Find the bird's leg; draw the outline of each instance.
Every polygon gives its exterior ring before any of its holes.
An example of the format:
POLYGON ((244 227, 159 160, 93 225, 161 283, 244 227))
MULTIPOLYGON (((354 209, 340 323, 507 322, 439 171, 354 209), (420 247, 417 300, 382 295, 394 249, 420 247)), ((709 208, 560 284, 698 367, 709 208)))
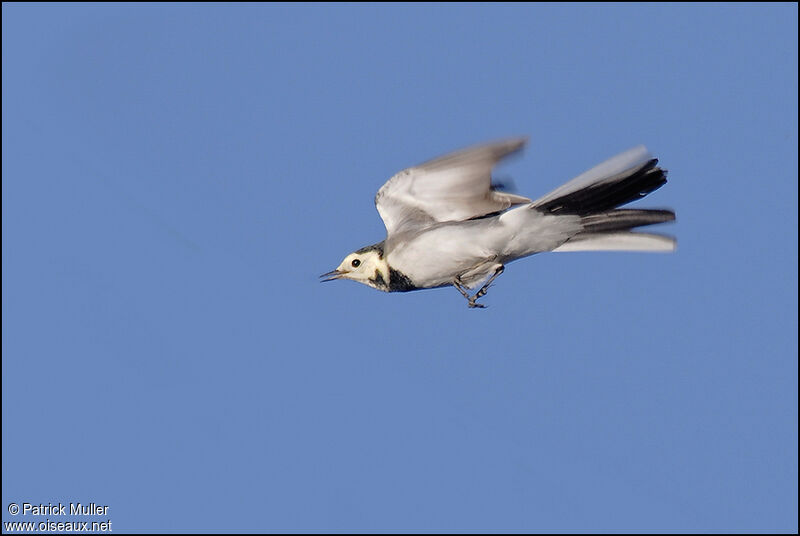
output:
POLYGON ((491 283, 504 271, 504 266, 501 264, 496 264, 492 266, 494 271, 493 275, 488 280, 474 295, 470 296, 465 288, 460 275, 455 278, 452 285, 468 300, 468 308, 485 308, 486 306, 475 301, 486 294, 491 283))
POLYGON ((453 286, 463 295, 465 299, 469 300, 470 298, 469 294, 468 293, 463 286, 460 276, 456 276, 456 277, 453 282, 453 286))
POLYGON ((485 305, 475 303, 475 297, 470 295, 465 289, 461 280, 460 276, 456 276, 453 282, 453 286, 461 293, 464 298, 468 300, 468 307, 473 308, 484 308, 485 305))
POLYGON ((470 298, 469 297, 468 306, 471 308, 479 307, 482 308, 486 305, 478 304, 476 300, 486 295, 491 284, 499 275, 503 273, 504 269, 504 265, 500 264, 497 264, 494 269, 494 273, 482 287, 470 298))

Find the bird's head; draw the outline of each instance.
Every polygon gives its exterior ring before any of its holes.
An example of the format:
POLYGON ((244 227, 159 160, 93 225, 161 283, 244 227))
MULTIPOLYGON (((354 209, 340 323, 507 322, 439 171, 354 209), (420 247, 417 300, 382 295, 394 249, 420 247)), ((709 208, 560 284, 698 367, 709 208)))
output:
POLYGON ((348 279, 362 283, 382 291, 388 291, 390 274, 388 264, 384 258, 383 243, 378 243, 358 250, 346 256, 336 269, 321 276, 323 282, 339 279, 348 279))

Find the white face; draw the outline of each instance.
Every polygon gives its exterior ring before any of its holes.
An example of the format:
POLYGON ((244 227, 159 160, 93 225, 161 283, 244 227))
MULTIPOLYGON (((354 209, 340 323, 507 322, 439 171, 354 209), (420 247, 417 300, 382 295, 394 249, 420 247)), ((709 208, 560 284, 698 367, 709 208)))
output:
POLYGON ((329 277, 325 281, 337 279, 350 279, 370 286, 379 290, 387 291, 389 282, 389 267, 385 260, 381 258, 378 252, 374 250, 370 250, 360 253, 356 252, 349 255, 344 259, 337 269, 324 275, 323 277, 329 277))

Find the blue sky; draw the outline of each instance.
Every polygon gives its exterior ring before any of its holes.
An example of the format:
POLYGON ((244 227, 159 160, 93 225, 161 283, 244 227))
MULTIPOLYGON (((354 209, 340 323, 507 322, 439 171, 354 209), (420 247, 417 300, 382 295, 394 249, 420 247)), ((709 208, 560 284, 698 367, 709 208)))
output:
POLYGON ((8 503, 91 502, 109 506, 108 516, 115 532, 198 531, 553 531, 798 531, 797 294, 797 4, 460 6, 62 5, 2 4, 2 521, 43 521, 46 517, 9 516, 8 503), (335 267, 348 252, 384 238, 372 196, 389 176, 405 167, 462 146, 517 134, 531 135, 526 154, 497 170, 527 196, 537 196, 622 150, 644 142, 670 172, 668 184, 637 205, 675 208, 679 220, 663 230, 679 237, 675 255, 623 253, 542 254, 511 264, 485 298, 486 310, 469 310, 454 288, 388 295, 348 281, 319 285, 316 276, 335 267))

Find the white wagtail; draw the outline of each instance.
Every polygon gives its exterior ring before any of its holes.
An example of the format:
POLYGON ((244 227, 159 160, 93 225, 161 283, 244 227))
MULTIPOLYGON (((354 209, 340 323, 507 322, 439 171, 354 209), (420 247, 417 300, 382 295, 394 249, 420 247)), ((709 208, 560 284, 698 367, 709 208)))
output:
POLYGON ((477 302, 509 262, 544 251, 674 251, 676 239, 664 235, 633 232, 633 228, 675 220, 675 213, 670 210, 617 208, 645 196, 666 183, 666 171, 660 168, 644 146, 635 147, 589 170, 535 201, 499 190, 492 182, 491 173, 495 163, 524 147, 528 138, 518 138, 467 148, 401 171, 383 185, 375 196, 375 204, 387 230, 387 239, 349 254, 335 270, 322 275, 323 281, 350 279, 387 292, 401 292, 453 285, 466 299, 469 307, 485 307, 477 302), (485 281, 472 296, 468 291, 485 281))

